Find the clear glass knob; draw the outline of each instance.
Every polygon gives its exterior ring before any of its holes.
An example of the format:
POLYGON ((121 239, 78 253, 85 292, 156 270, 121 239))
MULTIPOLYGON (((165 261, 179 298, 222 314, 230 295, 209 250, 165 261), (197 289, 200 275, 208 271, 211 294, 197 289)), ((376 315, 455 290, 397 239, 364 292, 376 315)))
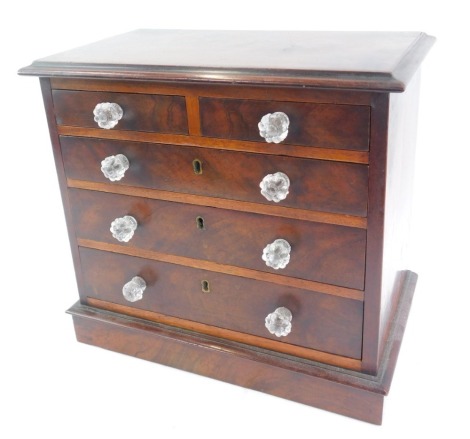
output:
POLYGON ((281 112, 277 112, 273 113, 269 113, 263 116, 258 125, 259 131, 261 137, 265 138, 266 142, 271 143, 280 143, 286 138, 288 134, 289 123, 289 118, 285 113, 281 112))
POLYGON ((291 332, 292 326, 291 322, 292 320, 292 314, 290 310, 284 307, 279 307, 272 313, 268 315, 265 319, 265 325, 269 332, 277 337, 286 336, 291 332))
POLYGON ((275 173, 266 175, 260 183, 261 193, 268 201, 272 201, 276 202, 276 203, 285 199, 289 193, 290 180, 287 175, 281 172, 277 172, 275 173))
POLYGON ((143 293, 147 286, 145 280, 139 276, 135 276, 127 283, 123 286, 122 291, 124 297, 127 301, 131 302, 135 302, 143 298, 143 293))
POLYGON ((125 155, 121 154, 117 154, 116 156, 109 156, 104 159, 101 163, 101 170, 106 178, 107 178, 111 181, 119 181, 124 177, 125 173, 129 167, 129 161, 125 155))
POLYGON ((290 260, 290 256, 291 246, 286 240, 282 239, 276 239, 275 241, 269 244, 264 248, 262 256, 263 261, 265 261, 267 266, 276 269, 282 269, 286 267, 290 260))
POLYGON ((116 218, 111 224, 110 230, 114 238, 121 242, 128 242, 133 236, 138 224, 135 218, 131 216, 125 216, 120 218, 116 218))
POLYGON ((118 122, 123 116, 123 110, 118 104, 106 102, 97 104, 93 111, 94 119, 97 123, 100 128, 108 129, 112 129, 116 126, 118 122))

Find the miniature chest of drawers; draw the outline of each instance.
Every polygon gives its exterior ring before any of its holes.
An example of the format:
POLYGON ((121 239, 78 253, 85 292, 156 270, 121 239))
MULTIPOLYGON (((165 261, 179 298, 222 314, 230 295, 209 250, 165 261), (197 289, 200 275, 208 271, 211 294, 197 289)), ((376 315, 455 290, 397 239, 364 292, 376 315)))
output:
POLYGON ((75 267, 80 300, 70 308, 79 341, 175 367, 375 423, 381 423, 384 394, 388 393, 417 277, 403 265, 410 212, 419 71, 420 64, 434 40, 423 33, 391 33, 170 31, 140 30, 36 61, 19 72, 40 77, 75 267))

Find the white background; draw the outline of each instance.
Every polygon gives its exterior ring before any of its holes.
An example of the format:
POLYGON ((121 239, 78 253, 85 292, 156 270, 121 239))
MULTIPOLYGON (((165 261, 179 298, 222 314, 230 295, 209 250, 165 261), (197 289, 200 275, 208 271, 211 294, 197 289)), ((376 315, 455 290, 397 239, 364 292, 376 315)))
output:
POLYGON ((57 438, 202 437, 212 438, 269 437, 338 437, 361 438, 424 437, 434 432, 449 438, 469 438, 468 412, 469 286, 468 185, 470 117, 467 64, 469 39, 463 1, 294 1, 152 1, 37 1, 3 4, 0 22, 1 66, 0 125, 2 130, 0 179, 1 262, 0 367, 0 438, 50 437, 57 438), (71 318, 63 312, 78 299, 49 138, 37 78, 16 77, 17 69, 29 64, 32 60, 137 28, 266 29, 315 30, 419 30, 437 36, 437 42, 423 65, 417 158, 411 267, 420 277, 391 392, 385 401, 384 426, 377 427, 288 401, 81 344, 75 341, 71 318))

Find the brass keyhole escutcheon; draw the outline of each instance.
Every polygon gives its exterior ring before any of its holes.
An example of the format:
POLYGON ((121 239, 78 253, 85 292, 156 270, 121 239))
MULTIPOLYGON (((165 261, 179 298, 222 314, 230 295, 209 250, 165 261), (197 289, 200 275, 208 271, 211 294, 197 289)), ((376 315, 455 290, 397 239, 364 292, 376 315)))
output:
POLYGON ((205 228, 204 219, 204 218, 199 216, 197 217, 196 218, 196 225, 198 229, 203 230, 205 228))
POLYGON ((194 159, 192 163, 194 173, 199 175, 202 174, 202 164, 201 160, 197 159, 194 159))
POLYGON ((210 286, 208 281, 206 280, 202 280, 201 283, 201 288, 203 293, 209 293, 210 291, 210 286))

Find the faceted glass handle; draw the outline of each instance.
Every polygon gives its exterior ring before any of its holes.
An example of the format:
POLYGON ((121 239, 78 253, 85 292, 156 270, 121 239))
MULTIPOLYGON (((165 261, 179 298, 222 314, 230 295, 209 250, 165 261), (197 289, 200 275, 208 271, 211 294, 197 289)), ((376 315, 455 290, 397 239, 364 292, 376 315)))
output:
POLYGON ((281 172, 277 172, 275 173, 266 175, 260 183, 261 193, 268 201, 272 201, 276 202, 276 203, 285 199, 289 193, 289 189, 290 183, 289 177, 285 174, 281 172))
POLYGON ((127 283, 123 286, 122 291, 124 297, 127 301, 131 302, 135 302, 142 299, 144 291, 147 286, 145 280, 139 276, 135 276, 127 283))
POLYGON ((275 241, 269 244, 265 247, 263 251, 262 258, 265 262, 267 266, 276 269, 282 269, 286 267, 290 260, 290 256, 291 248, 290 244, 284 239, 276 239, 275 241))
POLYGON ((123 116, 123 110, 118 104, 106 102, 97 104, 93 111, 94 116, 94 120, 100 128, 107 129, 111 129, 115 127, 119 121, 123 116))
POLYGON ((121 154, 117 154, 116 156, 109 156, 104 159, 101 163, 101 170, 106 178, 107 178, 111 181, 119 181, 124 177, 125 173, 129 167, 129 161, 125 155, 121 154))
POLYGON ((271 143, 280 143, 286 138, 288 134, 289 123, 289 118, 285 113, 281 112, 276 112, 274 113, 269 113, 263 116, 260 121, 258 125, 259 131, 261 137, 265 138, 266 142, 271 143))
POLYGON ((110 230, 114 238, 121 242, 127 242, 134 236, 134 232, 137 228, 138 224, 135 218, 131 216, 125 216, 120 218, 116 218, 111 224, 110 230))
POLYGON ((277 337, 286 336, 291 332, 292 326, 291 322, 292 320, 292 314, 290 310, 284 307, 279 307, 272 313, 268 315, 265 319, 265 325, 269 332, 277 337))

